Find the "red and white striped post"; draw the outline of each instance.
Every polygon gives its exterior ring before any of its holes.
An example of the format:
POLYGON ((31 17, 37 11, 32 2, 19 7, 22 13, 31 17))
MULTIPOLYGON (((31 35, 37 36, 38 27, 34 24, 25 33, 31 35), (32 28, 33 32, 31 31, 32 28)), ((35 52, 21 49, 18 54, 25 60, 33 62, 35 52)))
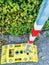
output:
POLYGON ((34 24, 34 28, 33 26, 29 39, 27 43, 28 43, 26 48, 26 52, 30 46, 34 41, 35 39, 38 35, 45 23, 49 16, 49 0, 43 0, 42 4, 39 11, 37 18, 34 24))
POLYGON ((37 36, 41 30, 39 29, 43 26, 38 26, 35 21, 34 27, 32 29, 28 42, 30 44, 32 44, 37 36), (38 27, 39 27, 39 28, 38 29, 38 27))

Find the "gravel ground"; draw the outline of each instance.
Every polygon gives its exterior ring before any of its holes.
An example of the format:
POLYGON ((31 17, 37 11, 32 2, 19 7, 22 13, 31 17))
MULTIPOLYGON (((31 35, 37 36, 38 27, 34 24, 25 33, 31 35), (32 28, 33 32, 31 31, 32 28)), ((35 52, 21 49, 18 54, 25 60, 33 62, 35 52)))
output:
MULTIPOLYGON (((20 63, 8 64, 4 64, 7 65, 49 65, 49 31, 45 31, 47 32, 43 32, 39 34, 37 38, 39 39, 34 42, 37 46, 38 50, 38 55, 39 61, 36 63, 30 62, 32 63, 28 62, 30 63, 20 63)), ((17 43, 15 42, 20 43, 22 40, 22 42, 26 42, 28 39, 28 35, 26 38, 26 36, 22 36, 21 38, 21 36, 17 37, 11 37, 10 35, 9 39, 7 39, 8 35, 3 36, 4 38, 2 39, 6 40, 7 45, 9 43, 17 43), (9 40, 10 38, 10 42, 9 40), (19 40, 18 41, 18 39, 19 39, 19 40), (8 43, 8 41, 9 41, 9 42, 8 43)), ((0 39, 1 41, 2 37, 0 34, 0 39)), ((0 63, 0 65, 1 65, 1 64, 0 63)))

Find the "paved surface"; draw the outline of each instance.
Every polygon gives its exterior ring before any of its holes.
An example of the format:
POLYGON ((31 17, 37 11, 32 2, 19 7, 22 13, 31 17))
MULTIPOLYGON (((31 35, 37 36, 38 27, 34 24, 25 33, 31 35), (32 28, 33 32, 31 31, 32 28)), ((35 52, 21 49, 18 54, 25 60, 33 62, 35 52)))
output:
MULTIPOLYGON (((37 44, 38 51, 39 61, 36 63, 30 62, 32 63, 20 63, 8 64, 4 64, 7 65, 49 65, 49 38, 48 34, 49 36, 49 31, 45 31, 47 32, 43 32, 43 33, 38 35, 38 39, 39 40, 35 41, 36 46, 37 44)), ((12 37, 10 35, 10 39, 9 43, 12 42, 12 43, 15 42, 15 44, 17 39, 18 41, 17 43, 21 42, 21 39, 23 43, 24 42, 26 42, 28 38, 26 36, 26 39, 24 35, 24 37, 21 37, 21 36, 16 39, 16 36, 15 39, 12 37), (14 39, 14 42, 13 40, 14 39), (20 40, 18 40, 18 39, 19 39, 20 40), (25 40, 26 41, 24 41, 24 40, 25 40)), ((5 37, 6 42, 8 42, 8 40, 6 36, 5 37)), ((1 40, 1 36, 0 38, 1 40)), ((1 64, 0 63, 0 65, 1 65, 1 64)))

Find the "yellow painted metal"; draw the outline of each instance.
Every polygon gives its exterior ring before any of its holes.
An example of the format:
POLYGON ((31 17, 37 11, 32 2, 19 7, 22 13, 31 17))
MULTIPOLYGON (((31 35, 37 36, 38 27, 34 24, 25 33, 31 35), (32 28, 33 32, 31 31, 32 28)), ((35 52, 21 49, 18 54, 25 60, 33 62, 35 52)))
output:
POLYGON ((29 49, 31 52, 29 52, 25 53, 24 51, 26 47, 26 44, 28 43, 23 43, 25 44, 11 44, 2 46, 2 50, 1 59, 1 64, 11 63, 20 62, 38 62, 38 60, 37 49, 36 45, 33 45, 33 43, 29 49))

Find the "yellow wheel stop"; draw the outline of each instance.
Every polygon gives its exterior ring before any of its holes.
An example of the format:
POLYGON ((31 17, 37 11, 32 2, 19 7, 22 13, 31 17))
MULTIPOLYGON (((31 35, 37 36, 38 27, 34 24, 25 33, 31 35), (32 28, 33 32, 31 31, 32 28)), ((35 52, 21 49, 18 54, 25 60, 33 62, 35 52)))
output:
POLYGON ((20 62, 38 62, 38 60, 37 49, 36 45, 33 45, 33 43, 29 49, 29 50, 33 51, 31 52, 25 53, 24 51, 26 48, 27 43, 24 44, 15 44, 3 45, 2 48, 1 60, 1 64, 11 63, 20 62))

